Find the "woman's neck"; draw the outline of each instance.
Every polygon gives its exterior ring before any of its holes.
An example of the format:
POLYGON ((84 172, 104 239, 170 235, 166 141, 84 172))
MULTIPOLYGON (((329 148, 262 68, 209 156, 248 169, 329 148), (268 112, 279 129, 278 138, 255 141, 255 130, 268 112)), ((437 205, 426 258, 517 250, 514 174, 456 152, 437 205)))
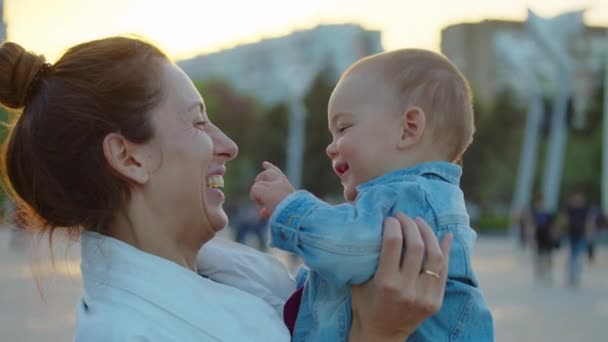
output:
POLYGON ((187 242, 181 241, 176 234, 182 230, 178 229, 171 224, 151 215, 137 215, 135 210, 127 213, 117 215, 107 231, 109 236, 118 239, 135 247, 145 252, 167 259, 196 272, 196 257, 200 248, 211 237, 197 241, 191 241, 201 239, 187 239, 187 242))

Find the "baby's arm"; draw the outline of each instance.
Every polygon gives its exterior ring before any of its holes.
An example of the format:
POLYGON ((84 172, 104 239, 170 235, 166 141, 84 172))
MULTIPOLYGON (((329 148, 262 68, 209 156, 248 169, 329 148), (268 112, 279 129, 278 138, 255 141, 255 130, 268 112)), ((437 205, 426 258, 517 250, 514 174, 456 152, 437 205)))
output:
POLYGON ((285 198, 276 208, 270 220, 272 244, 279 248, 300 255, 309 267, 337 286, 362 283, 372 276, 377 267, 382 237, 382 222, 402 195, 414 203, 424 203, 424 195, 418 186, 414 184, 411 186, 394 188, 390 186, 378 185, 359 193, 355 203, 332 206, 322 201, 306 191, 298 191, 285 198))
POLYGON ((270 163, 264 162, 264 171, 257 176, 250 193, 253 200, 263 207, 262 214, 270 218, 271 242, 275 247, 299 255, 312 270, 317 272, 337 286, 362 283, 371 277, 375 271, 378 261, 381 242, 383 220, 400 198, 416 206, 424 203, 424 194, 418 185, 414 182, 385 185, 375 185, 358 194, 355 204, 332 206, 322 201, 306 191, 295 192, 287 178, 280 169, 270 163))

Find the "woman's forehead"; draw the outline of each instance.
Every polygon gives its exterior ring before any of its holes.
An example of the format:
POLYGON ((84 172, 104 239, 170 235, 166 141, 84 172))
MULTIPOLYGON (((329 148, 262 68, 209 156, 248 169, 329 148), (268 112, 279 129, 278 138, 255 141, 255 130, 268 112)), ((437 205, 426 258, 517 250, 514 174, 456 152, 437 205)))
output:
POLYGON ((174 106, 176 111, 181 113, 185 112, 192 111, 192 107, 196 104, 205 104, 201 96, 190 79, 179 67, 172 63, 165 63, 162 69, 161 84, 165 99, 169 105, 174 106))
POLYGON ((158 105, 151 113, 152 120, 159 131, 173 131, 172 127, 179 129, 183 127, 183 123, 190 122, 193 116, 199 114, 204 108, 204 103, 202 98, 187 75, 183 71, 173 64, 169 62, 164 62, 161 67, 159 75, 161 92, 162 99, 158 105))

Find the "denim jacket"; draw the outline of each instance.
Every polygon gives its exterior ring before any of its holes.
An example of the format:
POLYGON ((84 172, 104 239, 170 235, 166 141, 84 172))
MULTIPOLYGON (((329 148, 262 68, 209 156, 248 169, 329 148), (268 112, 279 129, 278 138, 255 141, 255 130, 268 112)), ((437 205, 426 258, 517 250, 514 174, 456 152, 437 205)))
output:
POLYGON ((272 243, 275 247, 301 256, 311 272, 301 271, 297 279, 305 286, 292 341, 347 341, 351 319, 350 285, 362 283, 371 278, 377 267, 382 239, 383 219, 400 211, 412 217, 421 217, 431 226, 440 240, 446 233, 452 233, 454 237, 451 250, 448 277, 443 305, 439 312, 422 323, 408 341, 492 341, 494 337, 492 316, 478 283, 471 261, 476 234, 470 227, 463 194, 458 185, 463 170, 457 165, 445 162, 430 162, 391 172, 363 184, 357 187, 358 195, 355 202, 336 205, 329 205, 306 191, 298 191, 285 198, 274 211, 270 221, 272 243))

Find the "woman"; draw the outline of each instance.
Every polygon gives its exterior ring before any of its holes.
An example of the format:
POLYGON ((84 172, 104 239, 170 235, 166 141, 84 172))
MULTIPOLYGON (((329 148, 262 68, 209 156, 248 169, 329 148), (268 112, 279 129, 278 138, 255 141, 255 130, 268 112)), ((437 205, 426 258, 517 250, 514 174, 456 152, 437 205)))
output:
MULTIPOLYGON (((80 232, 82 247, 82 271, 84 293, 78 307, 76 341, 170 340, 183 341, 288 341, 289 333, 273 307, 254 291, 246 292, 249 286, 240 279, 228 286, 197 274, 197 253, 228 221, 223 209, 224 196, 221 190, 226 163, 237 156, 237 146, 208 120, 203 100, 188 77, 156 47, 137 39, 115 37, 80 44, 71 48, 53 65, 47 64, 43 57, 27 52, 17 44, 5 42, 0 49, 0 102, 10 108, 21 109, 3 149, 2 173, 7 187, 21 207, 26 208, 30 221, 42 230, 51 233, 60 227, 80 232)), ((350 340, 403 340, 422 320, 438 310, 443 294, 450 240, 444 240, 441 247, 424 224, 402 217, 387 221, 381 262, 376 276, 366 284, 353 289, 353 324, 350 340), (426 268, 438 270, 442 278, 418 277, 424 253, 426 268), (403 265, 399 266, 402 238, 399 222, 404 230, 408 251, 403 265), (399 313, 382 319, 377 318, 392 310, 399 313)), ((283 277, 287 274, 267 267, 268 275, 283 277)), ((227 247, 226 252, 236 258, 241 252, 227 247)))

